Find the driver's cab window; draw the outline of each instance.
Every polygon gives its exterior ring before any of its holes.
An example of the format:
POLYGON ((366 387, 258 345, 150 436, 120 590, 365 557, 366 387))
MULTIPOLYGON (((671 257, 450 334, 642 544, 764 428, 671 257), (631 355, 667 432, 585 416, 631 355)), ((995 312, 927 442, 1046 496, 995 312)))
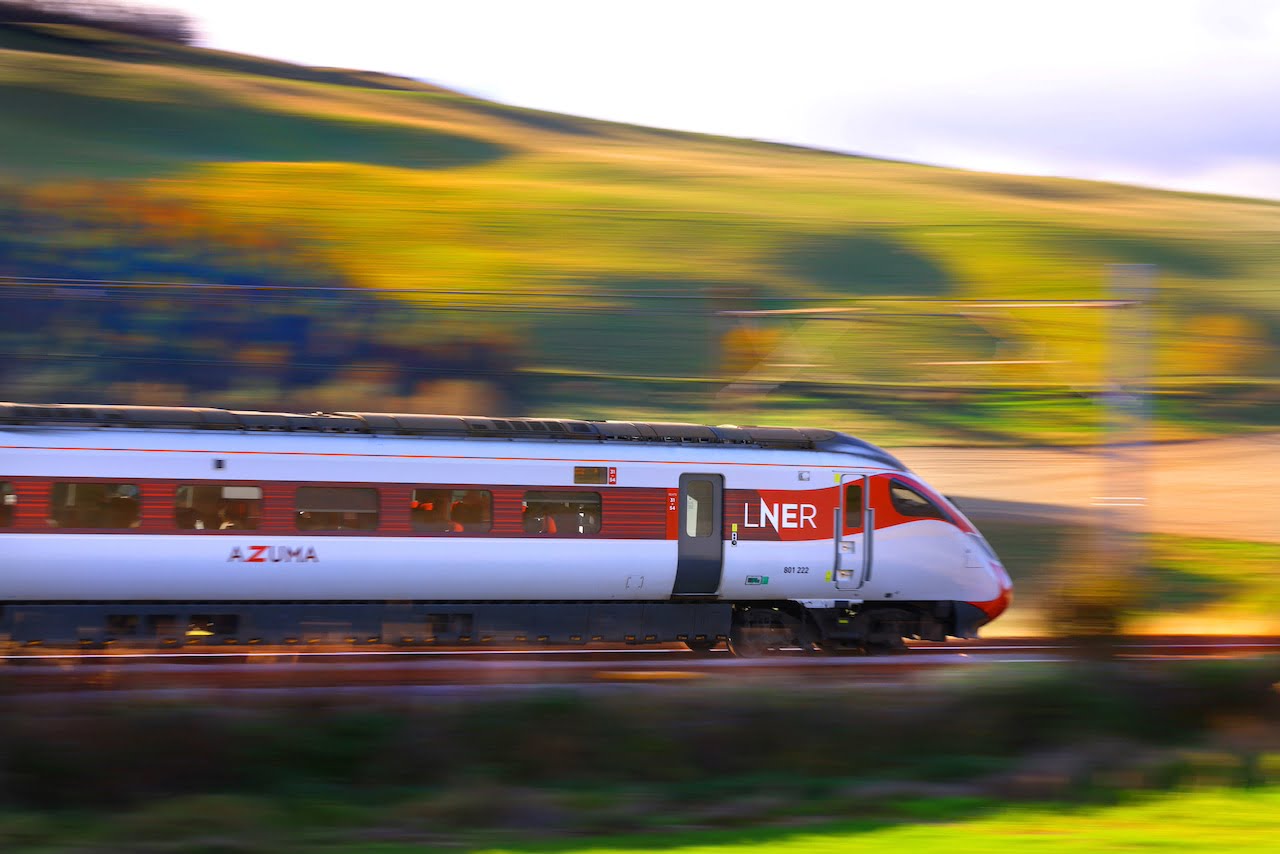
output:
POLYGON ((916 490, 897 480, 891 482, 890 493, 891 500, 894 508, 901 516, 913 518, 927 518, 948 521, 948 517, 936 504, 916 490))

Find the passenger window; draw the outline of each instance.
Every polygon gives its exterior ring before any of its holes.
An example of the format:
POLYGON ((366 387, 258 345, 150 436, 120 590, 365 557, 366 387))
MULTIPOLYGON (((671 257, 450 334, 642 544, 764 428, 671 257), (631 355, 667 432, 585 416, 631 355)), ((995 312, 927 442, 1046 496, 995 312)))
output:
POLYGON ((492 493, 486 490, 471 490, 424 488, 413 490, 410 506, 410 518, 413 530, 423 532, 483 532, 492 529, 492 493))
POLYGON ((17 496, 10 482, 0 482, 0 527, 11 527, 16 510, 17 496))
POLYGON ((176 527, 186 530, 258 530, 260 522, 262 499, 261 487, 220 484, 202 484, 198 485, 181 485, 176 489, 174 515, 176 527))
POLYGON ((687 537, 701 538, 711 536, 714 526, 714 489, 711 481, 703 480, 688 480, 685 487, 686 495, 685 533, 687 537))
POLYGON ((913 489, 896 480, 891 483, 890 493, 891 500, 896 511, 903 516, 917 518, 932 518, 947 521, 947 516, 931 501, 913 489))
POLYGON ((51 526, 59 528, 80 528, 125 529, 138 527, 140 523, 140 494, 137 486, 133 484, 105 483, 62 482, 53 484, 49 522, 51 526))
POLYGON ((845 533, 852 533, 861 531, 864 526, 863 486, 860 480, 846 484, 845 490, 844 511, 844 521, 843 525, 845 533))
POLYGON ((572 536, 595 534, 601 530, 601 494, 594 492, 575 492, 531 491, 524 494, 523 509, 523 527, 527 533, 568 535, 572 536))
POLYGON ((303 531, 368 531, 377 529, 379 517, 379 501, 377 489, 368 488, 343 487, 299 487, 296 493, 296 528, 303 531))

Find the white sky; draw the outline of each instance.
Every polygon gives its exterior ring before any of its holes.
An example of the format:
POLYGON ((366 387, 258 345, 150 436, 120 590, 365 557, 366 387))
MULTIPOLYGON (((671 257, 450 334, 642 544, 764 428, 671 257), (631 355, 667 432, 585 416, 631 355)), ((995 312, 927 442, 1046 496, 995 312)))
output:
POLYGON ((509 104, 647 125, 779 141, 971 169, 1091 178, 1185 189, 1280 198, 1280 0, 644 0, 147 0, 148 4, 182 10, 195 18, 206 46, 311 64, 376 70, 418 78, 509 104))

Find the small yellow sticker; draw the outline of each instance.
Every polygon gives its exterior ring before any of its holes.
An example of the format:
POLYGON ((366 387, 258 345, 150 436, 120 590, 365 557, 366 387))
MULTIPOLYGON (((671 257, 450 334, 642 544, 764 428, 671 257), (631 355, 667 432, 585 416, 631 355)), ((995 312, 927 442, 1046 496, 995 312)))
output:
POLYGON ((830 570, 826 574, 825 578, 826 582, 831 582, 833 579, 833 574, 830 570))
POLYGON ((738 530, 738 524, 736 523, 732 523, 731 526, 731 532, 735 534, 738 530))

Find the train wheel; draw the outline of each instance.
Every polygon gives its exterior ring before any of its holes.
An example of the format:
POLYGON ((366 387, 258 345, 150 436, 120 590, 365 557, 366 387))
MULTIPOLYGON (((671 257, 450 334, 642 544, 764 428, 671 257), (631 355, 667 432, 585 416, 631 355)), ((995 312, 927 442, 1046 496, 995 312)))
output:
POLYGON ((759 609, 747 608, 735 613, 728 644, 729 649, 735 656, 751 658, 764 656, 771 651, 787 646, 794 645, 793 631, 784 624, 778 612, 767 608, 759 609))
POLYGON ((714 649, 718 642, 714 640, 691 640, 684 643, 692 653, 697 656, 705 656, 711 653, 714 649))
POLYGON ((904 638, 914 630, 917 624, 916 616, 901 609, 880 609, 869 613, 870 619, 869 626, 863 642, 863 648, 868 655, 884 655, 901 653, 907 650, 904 638))
POLYGON ((756 631, 748 629, 739 630, 735 628, 728 644, 729 651, 737 657, 750 658, 757 658, 766 655, 772 647, 768 644, 768 639, 756 631))

